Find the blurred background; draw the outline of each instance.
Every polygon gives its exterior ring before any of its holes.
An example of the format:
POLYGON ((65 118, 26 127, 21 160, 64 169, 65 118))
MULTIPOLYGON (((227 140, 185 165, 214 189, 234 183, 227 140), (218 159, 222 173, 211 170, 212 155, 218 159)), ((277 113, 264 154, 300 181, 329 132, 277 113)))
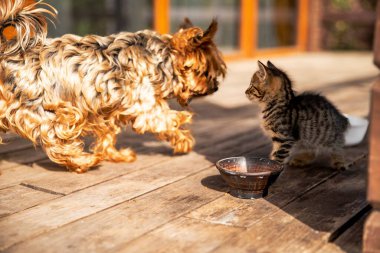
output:
POLYGON ((376 0, 211 0, 77 0, 48 0, 59 12, 56 28, 50 27, 49 32, 50 37, 55 37, 67 33, 74 33, 80 35, 92 34, 105 35, 122 31, 128 31, 133 32, 144 29, 154 29, 162 33, 172 33, 177 30, 184 17, 189 17, 195 25, 206 28, 214 16, 219 20, 219 31, 217 35, 217 43, 227 57, 251 57, 269 53, 279 54, 303 51, 338 50, 371 50, 373 44, 376 0))

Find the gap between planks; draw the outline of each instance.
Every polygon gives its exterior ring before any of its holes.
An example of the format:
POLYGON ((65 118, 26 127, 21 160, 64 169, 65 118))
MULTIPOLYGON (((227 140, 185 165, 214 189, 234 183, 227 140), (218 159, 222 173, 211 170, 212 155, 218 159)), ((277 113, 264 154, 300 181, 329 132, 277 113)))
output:
MULTIPOLYGON (((31 240, 20 244, 14 248, 16 252, 20 252, 23 247, 20 245, 24 245, 25 249, 31 247, 31 244, 34 247, 44 247, 45 243, 51 243, 55 242, 54 236, 58 240, 62 235, 68 243, 74 243, 71 247, 83 247, 87 244, 93 245, 94 241, 91 238, 91 232, 94 233, 95 238, 99 238, 99 236, 103 233, 107 234, 108 230, 115 231, 108 226, 103 229, 98 227, 97 227, 96 231, 87 231, 85 234, 85 238, 80 237, 80 235, 74 235, 73 234, 74 238, 67 240, 67 238, 69 231, 78 231, 82 224, 94 224, 98 221, 97 217, 103 217, 108 222, 113 215, 107 214, 115 212, 115 209, 119 209, 123 206, 131 206, 132 209, 130 213, 134 218, 129 221, 132 222, 141 218, 139 215, 139 209, 133 208, 134 201, 126 201, 120 205, 115 208, 109 209, 96 213, 96 214, 84 217, 69 224, 64 225, 56 229, 51 230, 47 233, 42 234, 31 240), (73 242, 80 240, 76 243, 73 242), (19 251, 17 249, 18 247, 19 251)), ((160 189, 156 191, 153 191, 141 197, 136 198, 137 203, 141 202, 146 203, 150 203, 153 201, 157 201, 159 205, 162 205, 160 198, 167 188, 177 189, 181 185, 182 185, 188 181, 189 177, 179 180, 175 183, 171 183, 160 189), (145 200, 147 197, 151 201, 145 200)), ((117 240, 121 240, 124 244, 127 238, 123 238, 121 233, 127 233, 129 237, 129 233, 124 229, 118 233, 117 240)), ((189 196, 188 190, 181 190, 179 193, 185 197, 189 196)), ((155 215, 152 219, 155 221, 160 218, 160 215, 155 215)), ((127 214, 124 210, 118 215, 122 215, 120 218, 127 214)), ((154 205, 149 204, 147 208, 154 208, 154 205)), ((318 178, 312 177, 308 178, 315 180, 319 180, 318 178)), ((210 191, 214 194, 219 194, 215 191, 210 191)), ((128 223, 127 222, 126 226, 134 226, 128 223)), ((295 174, 303 170, 296 170, 295 174)), ((194 177, 198 176, 200 174, 198 172, 194 177)), ((160 208, 158 209, 161 211, 165 211, 160 208)), ((168 204, 173 202, 171 200, 168 204)), ((243 201, 241 200, 234 200, 237 201, 243 201)), ((205 194, 201 194, 202 197, 205 194)), ((321 172, 315 171, 317 173, 321 172)), ((199 180, 194 180, 197 182, 199 180)), ((147 222, 149 221, 143 219, 147 222)), ((81 252, 80 250, 77 252, 81 252)))
MULTIPOLYGON (((150 154, 142 154, 138 155, 138 160, 133 163, 128 164, 122 163, 114 164, 116 163, 102 163, 97 170, 91 170, 83 175, 73 175, 65 170, 59 170, 66 173, 65 177, 70 181, 85 181, 104 178, 108 178, 125 174, 137 169, 141 169, 141 167, 146 167, 171 159, 175 158, 164 153, 168 151, 168 147, 161 147, 160 151, 164 154, 159 153, 158 155, 154 156, 150 154), (86 180, 82 178, 86 176, 86 180)), ((24 182, 31 185, 35 185, 35 183, 41 181, 44 177, 48 186, 51 182, 51 175, 55 176, 57 171, 46 170, 44 167, 36 166, 32 169, 21 165, 23 169, 19 170, 14 168, 3 171, 2 180, 8 171, 10 174, 10 178, 2 181, 5 186, 12 184, 13 180, 17 184, 21 182, 24 182), (36 178, 36 180, 24 180, 29 177, 30 178, 36 178), (17 180, 18 176, 21 176, 21 181, 17 180)), ((258 121, 254 119, 240 121, 241 128, 239 128, 232 133, 228 132, 228 126, 227 126, 218 130, 223 131, 225 136, 214 136, 205 140, 200 139, 199 143, 201 144, 206 141, 210 144, 222 142, 220 141, 225 140, 230 138, 235 138, 237 134, 246 134, 251 129, 257 129, 258 121)), ((49 189, 56 192, 60 192, 66 194, 71 192, 70 189, 64 190, 60 184, 61 189, 49 189)), ((204 127, 201 133, 210 131, 214 128, 204 127)), ((202 151, 210 146, 205 146, 199 149, 196 146, 196 151, 202 151)), ((51 164, 47 166, 53 166, 54 169, 58 168, 57 165, 51 164)), ((36 185, 42 188, 46 188, 42 185, 36 185)), ((229 125, 232 126, 237 125, 237 123, 229 125)), ((64 180, 66 179, 58 178, 58 180, 64 180)))
MULTIPOLYGON (((111 203, 108 197, 106 201, 102 201, 100 200, 96 202, 103 207, 96 207, 96 203, 95 205, 95 209, 92 211, 89 210, 92 210, 91 206, 90 208, 87 212, 86 209, 82 207, 83 211, 88 214, 78 214, 78 212, 76 212, 77 218, 69 217, 68 218, 67 222, 63 223, 60 225, 53 225, 50 229, 61 226, 68 222, 85 217, 89 215, 104 209, 110 206, 118 203, 127 201, 130 199, 145 193, 145 192, 150 191, 174 181, 178 181, 180 179, 188 176, 188 174, 183 176, 180 176, 177 180, 176 177, 175 177, 164 183, 166 179, 160 175, 162 171, 158 170, 153 169, 155 168, 149 168, 155 171, 160 171, 154 177, 157 182, 158 179, 158 182, 163 181, 162 183, 157 184, 151 188, 148 188, 151 186, 145 186, 142 188, 140 187, 142 186, 137 183, 137 185, 134 179, 133 181, 134 175, 134 174, 138 175, 142 175, 148 171, 136 171, 119 178, 97 185, 97 187, 93 187, 88 191, 84 190, 68 195, 59 199, 58 202, 61 202, 66 200, 66 198, 75 198, 76 195, 83 195, 84 199, 87 194, 85 193, 89 192, 91 194, 89 195, 97 196, 100 192, 98 193, 93 189, 98 187, 102 188, 101 185, 108 185, 108 187, 112 186, 111 188, 116 190, 117 191, 123 191, 121 190, 117 190, 117 187, 121 187, 121 189, 123 189, 120 184, 121 183, 129 186, 130 187, 132 185, 132 191, 129 191, 127 195, 119 197, 119 201, 117 196, 115 200, 111 200, 111 203), (115 181, 119 181, 120 182, 115 185, 114 186, 115 181), (131 180, 126 179, 129 177, 132 177, 131 180), (134 192, 133 188, 136 188, 134 192), (109 204, 103 202, 108 202, 109 204), (141 188, 141 190, 137 189, 141 188), (89 211, 91 212, 87 213, 89 211), (117 202, 112 202, 115 201, 117 202)), ((24 230, 22 234, 18 234, 18 229, 14 231, 9 231, 6 233, 12 233, 13 236, 9 237, 7 237, 8 239, 2 238, 3 240, 4 246, 3 244, 3 249, 8 247, 16 243, 31 237, 33 237, 41 233, 43 231, 41 231, 36 234, 32 231, 38 230, 39 225, 40 226, 44 226, 43 224, 37 225, 40 223, 38 223, 34 225, 38 227, 32 227, 30 223, 24 230), (27 230, 31 231, 28 234, 27 230), (10 241, 8 241, 9 238, 10 241), (19 236, 14 236, 17 235, 19 236), (19 237, 18 239, 16 238, 19 237)), ((201 162, 202 165, 202 159, 198 160, 191 157, 197 157, 197 155, 195 154, 189 154, 191 155, 187 156, 178 157, 177 162, 179 162, 182 160, 186 160, 193 161, 191 165, 196 165, 197 162, 201 162), (196 163, 193 162, 196 161, 196 163)), ((20 217, 12 222, 11 220, 16 218, 13 216, 8 217, 8 220, 3 220, 6 224, 2 224, 4 229, 7 230, 6 227, 8 227, 7 223, 11 222, 13 224, 18 222, 22 222, 22 216, 24 215, 19 213, 16 217, 20 217)), ((70 202, 61 207, 65 209, 69 208, 67 211, 71 210, 70 209, 69 205, 68 205, 70 202)), ((53 201, 46 204, 49 206, 53 205, 58 201, 53 201)), ((77 201, 73 201, 75 202, 73 207, 76 206, 76 211, 78 211, 78 204, 80 203, 75 204, 76 202, 77 201)), ((37 210, 43 208, 43 205, 36 207, 37 210)), ((211 162, 207 162, 207 167, 210 167, 211 162)), ((182 172, 183 169, 181 167, 181 173, 186 173, 186 171, 182 172)), ((230 147, 223 147, 225 148, 229 150, 230 150, 230 147)), ((160 164, 155 167, 159 167, 158 168, 163 164, 160 164)), ((169 168, 169 170, 165 172, 167 173, 169 171, 173 168, 169 168)), ((58 215, 64 215, 64 213, 62 213, 58 215)), ((47 232, 46 228, 43 232, 47 232)), ((170 161, 172 163, 174 159, 170 161)), ((190 172, 191 175, 194 172, 190 172)), ((83 202, 87 202, 85 201, 80 201, 83 202)), ((35 210, 29 211, 32 212, 35 210)), ((48 222, 49 224, 49 221, 45 221, 48 222)), ((78 198, 81 199, 81 197, 78 198)), ((70 204, 73 205, 73 203, 70 204)), ((210 147, 213 148, 215 147, 210 147)))

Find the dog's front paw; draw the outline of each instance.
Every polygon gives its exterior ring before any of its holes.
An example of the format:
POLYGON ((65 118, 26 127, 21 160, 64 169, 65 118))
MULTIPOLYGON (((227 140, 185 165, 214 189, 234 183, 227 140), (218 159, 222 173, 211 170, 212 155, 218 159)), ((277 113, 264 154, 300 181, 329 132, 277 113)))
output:
POLYGON ((187 153, 191 151, 195 143, 195 141, 193 137, 190 133, 189 131, 182 131, 181 134, 177 135, 177 137, 174 144, 174 153, 187 153))

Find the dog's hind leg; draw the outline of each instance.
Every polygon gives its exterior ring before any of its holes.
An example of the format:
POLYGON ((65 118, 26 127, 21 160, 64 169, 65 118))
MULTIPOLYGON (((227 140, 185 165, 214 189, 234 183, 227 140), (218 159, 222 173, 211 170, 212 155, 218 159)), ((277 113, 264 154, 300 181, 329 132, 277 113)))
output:
POLYGON ((72 106, 68 103, 61 103, 58 105, 51 106, 47 109, 55 113, 46 117, 51 117, 51 120, 47 120, 41 123, 40 134, 41 144, 50 159, 58 164, 66 166, 69 169, 79 173, 86 172, 89 168, 94 166, 101 161, 101 157, 95 154, 84 152, 84 143, 81 137, 84 131, 84 127, 86 124, 86 118, 79 109, 72 106))
POLYGON ((41 135, 41 139, 44 141, 42 145, 48 156, 52 161, 58 164, 65 166, 70 170, 75 172, 80 173, 86 172, 89 168, 94 166, 98 164, 102 159, 97 155, 88 153, 83 151, 84 144, 82 140, 78 138, 71 140, 63 140, 59 138, 53 133, 50 130, 47 135, 41 135))

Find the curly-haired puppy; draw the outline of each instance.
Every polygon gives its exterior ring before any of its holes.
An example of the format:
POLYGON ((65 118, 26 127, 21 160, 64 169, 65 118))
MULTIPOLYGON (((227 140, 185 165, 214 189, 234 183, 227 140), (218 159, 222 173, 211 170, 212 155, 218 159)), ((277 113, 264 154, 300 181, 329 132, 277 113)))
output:
POLYGON ((42 146, 51 160, 77 172, 84 172, 101 161, 130 162, 136 158, 134 152, 130 148, 119 150, 115 148, 116 136, 124 125, 130 124, 133 130, 141 134, 148 131, 154 133, 159 139, 169 141, 176 152, 190 152, 195 142, 189 130, 184 129, 182 125, 190 122, 192 117, 191 112, 171 110, 166 99, 175 98, 184 107, 193 97, 210 94, 218 89, 218 77, 226 75, 226 66, 221 55, 213 41, 213 37, 217 29, 217 24, 214 20, 206 31, 188 24, 173 35, 163 35, 147 30, 134 33, 123 32, 104 37, 93 35, 82 37, 70 34, 54 39, 46 39, 46 15, 55 16, 55 9, 41 1, 34 4, 26 4, 26 0, 1 0, 0 5, 0 130, 14 132, 42 146), (85 152, 83 137, 88 135, 96 137, 90 152, 85 152), (15 32, 13 38, 6 36, 5 30, 12 28, 15 32))

